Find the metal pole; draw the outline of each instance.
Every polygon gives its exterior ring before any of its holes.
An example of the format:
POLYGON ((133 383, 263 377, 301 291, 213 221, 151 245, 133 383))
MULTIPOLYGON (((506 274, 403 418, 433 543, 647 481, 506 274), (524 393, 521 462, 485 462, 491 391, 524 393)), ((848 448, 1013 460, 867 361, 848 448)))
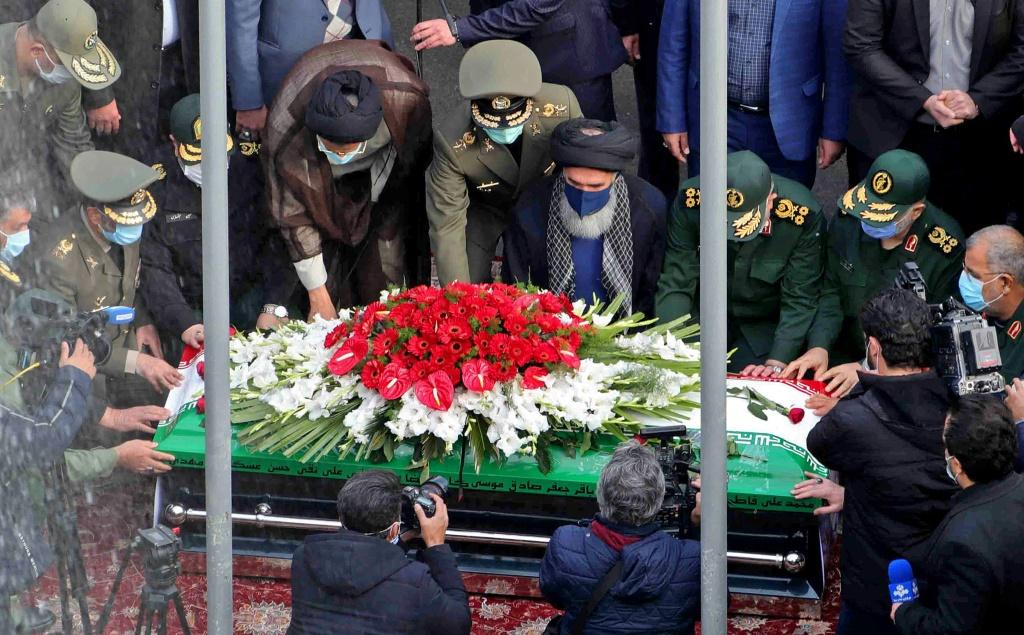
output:
POLYGON ((231 486, 231 438, 228 373, 229 303, 228 211, 227 163, 224 141, 228 132, 226 82, 226 33, 225 0, 204 0, 200 5, 201 113, 205 143, 202 165, 203 280, 204 308, 206 417, 205 422, 205 485, 208 508, 207 527, 207 594, 208 632, 212 635, 229 635, 233 632, 231 486))
POLYGON ((700 234, 701 390, 701 457, 702 513, 701 523, 702 591, 701 630, 704 635, 726 635, 728 599, 726 555, 727 550, 726 396, 727 273, 726 268, 726 205, 727 104, 726 100, 728 3, 722 0, 701 0, 700 66, 700 137, 701 195, 700 234))

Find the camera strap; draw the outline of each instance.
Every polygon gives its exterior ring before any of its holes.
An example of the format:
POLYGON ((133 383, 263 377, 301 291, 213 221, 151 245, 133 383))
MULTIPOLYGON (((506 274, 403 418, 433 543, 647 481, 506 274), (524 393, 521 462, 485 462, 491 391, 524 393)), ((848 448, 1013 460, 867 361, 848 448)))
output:
POLYGON ((571 631, 571 635, 582 635, 586 623, 600 602, 621 577, 623 568, 623 561, 620 557, 607 573, 603 577, 593 591, 587 603, 574 621, 571 631))

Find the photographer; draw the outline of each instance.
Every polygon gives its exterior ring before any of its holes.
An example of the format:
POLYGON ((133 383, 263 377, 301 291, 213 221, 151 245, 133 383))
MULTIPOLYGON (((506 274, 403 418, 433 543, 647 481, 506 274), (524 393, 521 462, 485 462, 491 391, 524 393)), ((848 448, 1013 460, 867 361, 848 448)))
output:
POLYGON ((292 635, 337 633, 341 630, 351 635, 370 634, 420 634, 457 635, 469 633, 471 622, 466 592, 451 549, 444 543, 448 523, 447 508, 442 497, 431 494, 436 506, 435 514, 428 518, 420 505, 414 506, 425 548, 418 552, 419 561, 408 559, 398 544, 402 513, 402 487, 393 472, 370 470, 355 475, 346 482, 338 493, 338 508, 342 529, 336 533, 310 536, 294 553, 292 567, 292 620, 287 632, 292 635))
POLYGON ((942 430, 951 395, 944 381, 931 370, 930 316, 927 304, 910 291, 892 288, 871 299, 861 311, 860 318, 866 341, 867 361, 873 372, 860 372, 858 384, 808 433, 807 448, 823 465, 840 473, 846 490, 843 503, 842 604, 836 635, 884 634, 897 632, 889 617, 887 564, 893 559, 909 558, 929 536, 949 508, 949 500, 955 491, 944 471, 942 430))
POLYGON ((541 565, 540 586, 545 599, 566 612, 559 624, 561 634, 568 634, 593 597, 600 601, 586 620, 585 634, 624 633, 693 633, 700 608, 700 551, 698 542, 677 539, 664 532, 656 519, 665 497, 665 477, 653 451, 634 440, 619 446, 603 470, 598 484, 597 499, 600 512, 586 527, 571 525, 558 528, 552 536, 541 565), (599 587, 607 592, 601 600, 599 587), (617 577, 612 569, 619 566, 617 577))
POLYGON ((0 633, 14 632, 14 625, 10 623, 11 609, 6 605, 9 597, 30 587, 50 565, 53 555, 35 515, 30 495, 24 481, 26 471, 50 466, 59 460, 85 420, 86 404, 96 371, 92 354, 79 339, 72 352, 66 342, 62 344, 58 370, 40 406, 31 412, 23 413, 0 403, 0 487, 4 492, 4 500, 0 508, 0 604, 0 633))
POLYGON ((963 397, 951 410, 944 431, 947 473, 962 490, 954 496, 952 508, 937 528, 922 559, 924 564, 917 573, 923 591, 918 602, 892 605, 892 618, 902 635, 956 635, 1018 632, 1024 619, 1021 597, 1024 593, 1024 553, 1019 543, 1024 527, 1024 478, 1013 473, 1013 463, 1018 450, 1013 421, 1005 405, 985 396, 963 397))

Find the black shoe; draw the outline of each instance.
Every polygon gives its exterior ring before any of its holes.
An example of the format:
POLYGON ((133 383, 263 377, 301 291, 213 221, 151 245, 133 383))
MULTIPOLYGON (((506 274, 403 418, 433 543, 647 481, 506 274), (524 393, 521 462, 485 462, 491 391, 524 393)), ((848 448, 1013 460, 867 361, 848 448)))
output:
POLYGON ((55 625, 56 621, 56 616, 49 610, 33 606, 24 608, 24 620, 22 626, 22 632, 29 633, 34 633, 45 632, 55 625))

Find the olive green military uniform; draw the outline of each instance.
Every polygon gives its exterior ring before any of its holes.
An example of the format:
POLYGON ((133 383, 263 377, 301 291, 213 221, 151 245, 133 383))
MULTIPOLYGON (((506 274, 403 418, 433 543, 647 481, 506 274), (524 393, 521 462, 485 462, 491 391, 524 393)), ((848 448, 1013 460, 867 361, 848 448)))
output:
POLYGON ((1012 316, 1004 321, 999 321, 990 316, 987 317, 989 324, 996 329, 998 345, 1002 363, 1001 373, 1009 386, 1015 378, 1024 378, 1024 338, 1022 332, 1024 325, 1024 302, 1020 303, 1012 316))
POLYGON ((820 347, 830 351, 830 365, 862 360, 864 353, 864 338, 859 319, 859 312, 865 303, 880 292, 892 286, 902 265, 911 261, 916 263, 926 283, 928 303, 939 303, 957 293, 957 281, 962 268, 965 248, 962 230, 953 218, 928 202, 920 216, 912 224, 901 244, 887 251, 881 245, 881 241, 866 234, 861 224, 883 228, 902 221, 905 211, 924 198, 928 187, 928 169, 918 155, 897 149, 884 154, 877 159, 864 182, 848 191, 839 201, 839 210, 828 231, 824 282, 816 316, 808 338, 808 348, 820 347))
POLYGON ((460 91, 468 100, 485 93, 499 103, 507 95, 530 95, 528 105, 533 111, 524 114, 520 159, 516 160, 508 146, 493 142, 474 116, 471 100, 464 102, 434 129, 434 157, 427 173, 427 211, 432 249, 440 282, 446 284, 454 280, 485 282, 493 280, 491 267, 499 238, 507 225, 509 213, 521 191, 537 180, 553 172, 555 166, 550 157, 549 140, 554 128, 565 120, 583 116, 573 92, 566 86, 540 83, 540 68, 533 53, 515 41, 493 41, 479 44, 468 51, 460 69, 460 91), (476 65, 489 61, 502 70, 494 72, 476 65), (525 57, 522 63, 514 62, 517 55, 525 57))
MULTIPOLYGON (((822 217, 820 205, 807 188, 787 178, 768 174, 778 196, 768 218, 763 221, 759 215, 734 214, 731 209, 752 210, 748 206, 758 201, 757 214, 764 205, 769 189, 758 194, 746 193, 729 178, 728 202, 731 232, 727 248, 727 270, 729 274, 728 309, 728 347, 737 349, 730 359, 730 370, 737 371, 751 363, 761 363, 768 359, 789 363, 799 355, 814 316, 822 272, 822 217)), ((664 322, 689 313, 700 319, 699 302, 700 264, 699 260, 701 195, 699 176, 684 182, 670 213, 667 251, 656 299, 656 314, 664 322)), ((752 153, 734 153, 729 156, 731 178, 736 155, 748 155, 763 165, 752 153)))

